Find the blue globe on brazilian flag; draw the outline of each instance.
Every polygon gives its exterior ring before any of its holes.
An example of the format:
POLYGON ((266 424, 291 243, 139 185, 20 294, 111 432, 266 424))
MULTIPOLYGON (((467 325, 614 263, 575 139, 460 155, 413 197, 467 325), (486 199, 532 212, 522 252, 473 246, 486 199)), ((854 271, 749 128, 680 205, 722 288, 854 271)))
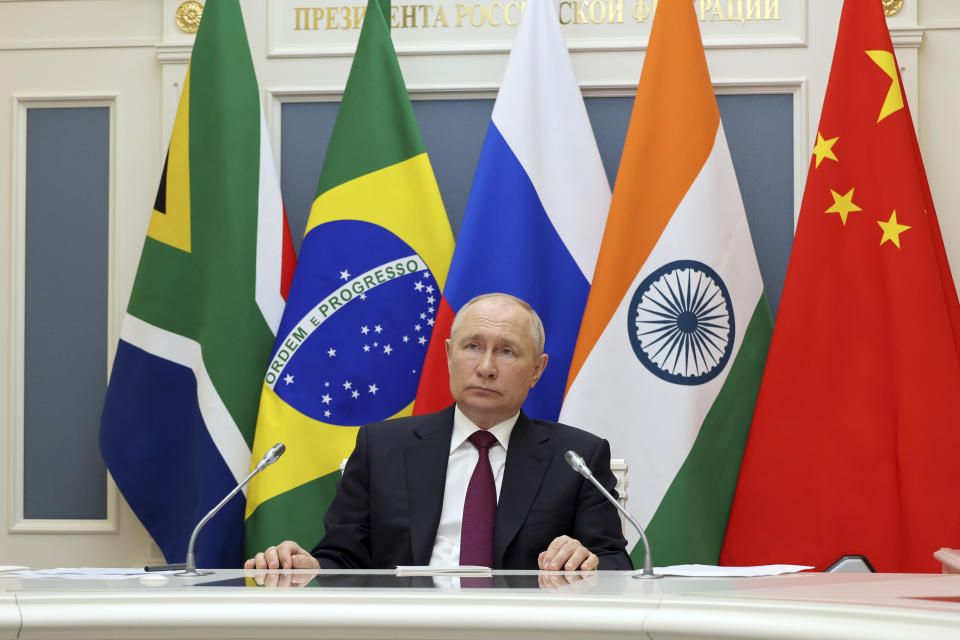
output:
POLYGON ((327 223, 313 231, 306 240, 315 247, 305 245, 300 268, 312 282, 299 288, 300 297, 291 295, 281 327, 279 342, 266 373, 265 383, 285 403, 315 420, 337 426, 354 426, 388 418, 401 412, 413 400, 439 300, 438 283, 421 257, 390 231, 365 222, 341 221, 327 223))

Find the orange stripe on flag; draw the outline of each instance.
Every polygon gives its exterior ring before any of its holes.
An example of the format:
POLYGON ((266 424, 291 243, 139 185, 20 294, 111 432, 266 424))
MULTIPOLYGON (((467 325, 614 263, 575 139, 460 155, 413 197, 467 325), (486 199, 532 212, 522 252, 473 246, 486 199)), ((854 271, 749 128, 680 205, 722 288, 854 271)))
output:
POLYGON ((633 280, 659 239, 669 220, 703 166, 713 147, 719 123, 719 114, 702 48, 698 21, 683 13, 696 11, 690 2, 672 1, 659 4, 632 112, 597 265, 567 383, 568 390, 591 350, 618 307, 633 280), (657 167, 655 182, 644 180, 655 163, 657 167))

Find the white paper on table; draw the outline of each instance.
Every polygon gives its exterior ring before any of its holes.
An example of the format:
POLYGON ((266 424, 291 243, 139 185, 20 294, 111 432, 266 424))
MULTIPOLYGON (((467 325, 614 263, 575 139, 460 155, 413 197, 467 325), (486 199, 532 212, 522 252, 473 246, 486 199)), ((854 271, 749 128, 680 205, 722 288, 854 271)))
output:
POLYGON ((654 567, 654 573, 658 575, 690 577, 748 577, 769 576, 800 572, 814 567, 810 566, 780 564, 776 565, 747 566, 743 567, 692 564, 654 567))
POLYGON ((492 572, 491 568, 484 566, 464 565, 466 566, 433 567, 435 566, 396 566, 396 576, 492 576, 492 572))
MULTIPOLYGON (((151 574, 142 569, 126 568, 57 568, 57 569, 23 570, 7 575, 23 578, 46 578, 112 580, 135 579, 151 574)), ((169 572, 151 572, 155 573, 171 573, 169 572)))

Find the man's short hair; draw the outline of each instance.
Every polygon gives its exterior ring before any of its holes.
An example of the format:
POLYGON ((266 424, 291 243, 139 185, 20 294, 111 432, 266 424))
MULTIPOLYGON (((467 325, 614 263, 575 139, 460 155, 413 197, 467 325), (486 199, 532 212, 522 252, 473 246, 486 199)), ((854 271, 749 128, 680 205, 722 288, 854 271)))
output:
POLYGON ((544 353, 545 343, 545 330, 541 319, 537 313, 529 303, 515 296, 504 293, 495 292, 478 295, 471 299, 460 308, 455 317, 451 326, 450 335, 453 336, 464 313, 470 306, 482 300, 490 298, 498 298, 513 302, 525 310, 530 314, 531 335, 535 348, 535 357, 538 357, 544 353))

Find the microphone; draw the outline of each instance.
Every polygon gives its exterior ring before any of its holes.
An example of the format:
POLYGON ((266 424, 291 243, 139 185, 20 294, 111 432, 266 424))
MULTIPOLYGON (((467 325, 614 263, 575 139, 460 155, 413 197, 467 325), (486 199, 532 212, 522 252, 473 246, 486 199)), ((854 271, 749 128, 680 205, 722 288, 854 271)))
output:
POLYGON ((197 536, 201 528, 233 497, 256 475, 268 466, 276 462, 285 451, 285 446, 282 442, 276 444, 268 450, 248 476, 243 480, 219 503, 204 516, 193 531, 188 544, 184 569, 173 575, 188 577, 200 576, 213 574, 214 571, 197 569, 193 550, 197 536))
POLYGON ((650 579, 664 577, 654 574, 650 546, 644 531, 637 522, 596 479, 582 457, 570 449, 564 456, 566 461, 572 469, 594 484, 606 499, 617 508, 639 533, 645 548, 643 572, 633 574, 634 578, 650 579))

